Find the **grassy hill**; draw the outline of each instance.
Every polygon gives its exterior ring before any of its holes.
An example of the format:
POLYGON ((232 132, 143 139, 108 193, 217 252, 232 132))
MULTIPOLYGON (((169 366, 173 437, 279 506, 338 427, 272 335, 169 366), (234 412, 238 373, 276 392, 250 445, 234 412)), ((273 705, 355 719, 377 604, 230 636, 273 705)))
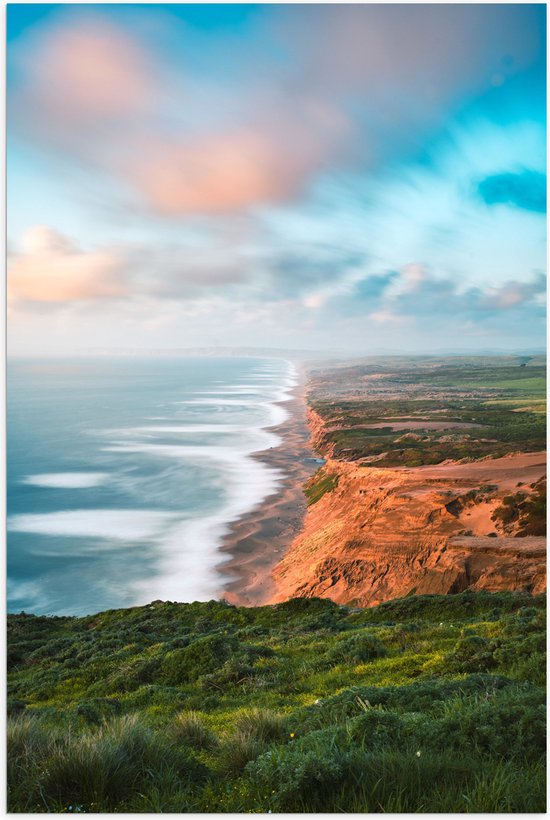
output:
POLYGON ((410 597, 358 612, 321 599, 297 599, 273 607, 235 608, 223 602, 184 604, 162 603, 79 618, 14 615, 8 616, 9 811, 18 812, 544 812, 545 808, 545 598, 516 593, 466 593, 458 595, 410 597))

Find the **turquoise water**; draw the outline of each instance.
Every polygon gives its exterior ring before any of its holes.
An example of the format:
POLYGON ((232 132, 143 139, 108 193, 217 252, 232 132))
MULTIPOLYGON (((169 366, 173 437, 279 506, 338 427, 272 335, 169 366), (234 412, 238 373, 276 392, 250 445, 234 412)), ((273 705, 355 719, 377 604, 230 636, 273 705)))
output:
POLYGON ((180 601, 207 600, 218 596, 224 585, 223 561, 219 548, 230 523, 248 512, 275 491, 281 473, 251 457, 251 453, 279 445, 280 440, 269 428, 287 417, 281 403, 295 382, 293 365, 281 359, 187 358, 183 359, 15 361, 8 362, 8 611, 56 614, 87 614, 108 608, 138 605, 157 599, 180 601))

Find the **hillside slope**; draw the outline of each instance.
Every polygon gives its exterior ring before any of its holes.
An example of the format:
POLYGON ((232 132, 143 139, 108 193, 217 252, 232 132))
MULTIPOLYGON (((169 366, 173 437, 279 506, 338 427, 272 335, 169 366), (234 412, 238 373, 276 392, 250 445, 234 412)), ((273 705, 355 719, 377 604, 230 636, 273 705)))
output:
POLYGON ((8 616, 8 799, 11 812, 510 812, 545 811, 544 717, 545 599, 524 594, 480 592, 443 596, 414 596, 357 612, 322 599, 303 599, 261 608, 236 608, 222 602, 179 604, 157 601, 148 606, 100 613, 84 618, 56 618, 21 614, 8 616))

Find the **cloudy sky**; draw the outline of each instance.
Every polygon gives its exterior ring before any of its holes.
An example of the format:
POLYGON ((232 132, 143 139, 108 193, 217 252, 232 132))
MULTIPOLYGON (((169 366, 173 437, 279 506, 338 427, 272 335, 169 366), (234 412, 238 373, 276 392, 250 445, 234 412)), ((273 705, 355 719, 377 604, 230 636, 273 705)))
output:
POLYGON ((161 348, 216 345, 340 349, 363 353, 384 349, 411 351, 539 347, 544 344, 545 232, 545 7, 541 5, 76 5, 13 5, 8 6, 8 327, 12 354, 71 353, 92 347, 161 348))

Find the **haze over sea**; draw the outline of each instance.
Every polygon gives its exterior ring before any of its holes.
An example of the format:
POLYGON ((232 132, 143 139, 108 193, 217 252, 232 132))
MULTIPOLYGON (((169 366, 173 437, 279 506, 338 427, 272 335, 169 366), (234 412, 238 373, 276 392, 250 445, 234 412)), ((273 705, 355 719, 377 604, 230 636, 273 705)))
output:
POLYGON ((278 403, 287 399, 296 380, 293 364, 282 359, 236 358, 127 359, 9 361, 8 365, 8 611, 82 615, 106 609, 143 604, 158 599, 181 601, 206 600, 219 596, 224 584, 222 543, 231 523, 253 509, 275 490, 282 473, 250 455, 280 444, 280 437, 267 428, 280 424, 288 414, 278 403))

